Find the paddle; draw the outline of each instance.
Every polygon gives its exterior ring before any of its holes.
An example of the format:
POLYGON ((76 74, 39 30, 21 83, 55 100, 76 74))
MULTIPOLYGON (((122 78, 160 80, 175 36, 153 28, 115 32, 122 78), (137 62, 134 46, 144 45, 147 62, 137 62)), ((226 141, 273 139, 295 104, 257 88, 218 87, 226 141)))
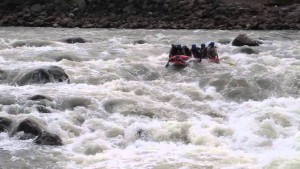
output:
POLYGON ((169 65, 170 60, 168 60, 167 64, 165 65, 166 69, 169 65))

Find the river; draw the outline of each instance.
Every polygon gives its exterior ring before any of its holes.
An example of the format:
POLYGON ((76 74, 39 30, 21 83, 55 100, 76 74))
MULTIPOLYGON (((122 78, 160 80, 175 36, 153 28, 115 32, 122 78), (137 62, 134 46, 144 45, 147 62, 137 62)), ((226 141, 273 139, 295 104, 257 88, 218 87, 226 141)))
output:
POLYGON ((215 169, 291 169, 300 168, 300 31, 294 31, 184 30, 168 30, 88 29, 0 27, 0 70, 10 74, 5 80, 0 76, 0 117, 10 118, 15 126, 21 119, 30 118, 37 120, 49 131, 58 135, 65 145, 59 146, 36 145, 32 139, 22 141, 16 136, 10 136, 9 132, 0 132, 0 168, 39 168, 76 169, 80 168, 93 169, 215 169), (202 63, 190 62, 189 66, 179 69, 172 66, 165 68, 171 43, 186 45, 207 43, 212 41, 216 43, 219 55, 222 60, 220 64, 215 64, 203 59, 202 63), (68 75, 71 83, 58 83, 36 84, 20 86, 14 83, 14 74, 34 68, 50 65, 60 66, 68 75), (254 54, 241 53, 241 48, 218 42, 232 40, 240 33, 244 33, 263 42, 259 47, 252 47, 254 54), (38 94, 53 98, 52 103, 46 107, 53 113, 40 113, 28 98, 38 94), (81 37, 87 39, 87 43, 66 44, 60 40, 67 37, 81 37), (145 44, 132 44, 137 40, 146 40, 145 44))

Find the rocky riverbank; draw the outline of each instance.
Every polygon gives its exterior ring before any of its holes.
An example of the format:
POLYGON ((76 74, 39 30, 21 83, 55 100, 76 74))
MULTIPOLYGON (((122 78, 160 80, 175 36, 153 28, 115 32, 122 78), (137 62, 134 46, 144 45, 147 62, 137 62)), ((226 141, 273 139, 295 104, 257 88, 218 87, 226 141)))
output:
POLYGON ((263 30, 300 29, 300 6, 299 1, 295 0, 289 4, 281 4, 271 0, 257 1, 261 3, 249 3, 241 1, 229 0, 124 0, 58 0, 54 1, 38 0, 30 0, 26 1, 20 0, 4 0, 0 5, 0 26, 19 26, 42 27, 66 27, 97 28, 130 28, 134 29, 138 28, 153 29, 242 29, 263 30))

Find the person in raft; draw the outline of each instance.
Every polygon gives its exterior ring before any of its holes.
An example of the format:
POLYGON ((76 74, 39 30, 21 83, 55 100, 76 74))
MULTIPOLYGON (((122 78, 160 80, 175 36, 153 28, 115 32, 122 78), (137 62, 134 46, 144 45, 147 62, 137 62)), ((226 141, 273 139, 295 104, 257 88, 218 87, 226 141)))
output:
POLYGON ((201 60, 202 59, 206 59, 207 57, 207 49, 205 45, 206 44, 201 44, 200 53, 201 60))
POLYGON ((210 42, 212 43, 209 43, 207 50, 207 57, 210 59, 218 59, 217 49, 216 48, 214 42, 210 42))
POLYGON ((199 48, 196 48, 198 47, 194 44, 192 44, 191 52, 194 58, 198 59, 199 61, 200 62, 201 62, 201 58, 199 48))
POLYGON ((173 44, 172 43, 171 48, 169 52, 169 57, 173 56, 178 55, 177 52, 178 54, 176 47, 177 46, 173 44))
POLYGON ((192 54, 188 47, 186 46, 181 47, 183 48, 184 55, 191 57, 192 55, 192 54))

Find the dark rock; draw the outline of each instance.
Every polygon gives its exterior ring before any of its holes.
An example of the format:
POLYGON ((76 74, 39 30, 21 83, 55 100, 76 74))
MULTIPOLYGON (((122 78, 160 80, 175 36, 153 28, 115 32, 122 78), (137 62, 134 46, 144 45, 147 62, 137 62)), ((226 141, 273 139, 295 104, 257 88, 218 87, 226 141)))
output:
POLYGON ((40 84, 51 83, 64 82, 68 82, 69 84, 69 77, 62 68, 61 68, 57 66, 47 66, 49 67, 34 69, 36 70, 32 70, 22 75, 17 79, 16 83, 21 86, 23 85, 32 84, 40 84))
POLYGON ((44 10, 48 12, 53 12, 55 9, 55 4, 54 4, 50 2, 50 3, 45 5, 44 10))
POLYGON ((112 1, 82 0, 57 0, 53 1, 39 0, 30 1, 18 0, 1 0, 5 2, 0 2, 0 26, 42 26, 65 27, 75 27, 92 28, 96 27, 111 28, 139 28, 156 29, 160 28, 181 29, 253 29, 257 30, 276 29, 298 29, 299 22, 299 0, 277 0, 255 1, 221 0, 147 0, 128 0, 124 1, 116 0, 112 1), (102 22, 98 21, 105 17, 109 17, 108 21, 102 22), (260 17, 265 19, 249 19, 253 17, 260 17), (49 16, 55 19, 48 20, 49 16), (284 6, 275 6, 273 5, 286 5, 284 6), (198 19, 208 19, 206 21, 198 19), (233 20, 235 22, 228 23, 233 20), (45 15, 45 18, 40 17, 45 15), (295 4, 289 5, 291 3, 295 4))
POLYGON ((2 117, 0 117, 0 132, 8 131, 10 129, 12 122, 10 119, 2 117))
POLYGON ((148 43, 144 40, 137 40, 132 43, 134 44, 141 44, 148 43))
POLYGON ((43 99, 47 100, 52 101, 52 99, 48 97, 41 95, 35 95, 33 96, 28 98, 28 100, 35 100, 33 101, 40 100, 45 100, 43 99))
POLYGON ((50 41, 40 40, 26 40, 22 41, 17 41, 12 43, 11 46, 15 48, 18 47, 24 47, 22 46, 31 47, 37 47, 48 46, 52 44, 50 41))
POLYGON ((88 41, 83 38, 79 37, 72 37, 70 38, 63 39, 63 42, 71 44, 78 43, 85 43, 88 41))
POLYGON ((295 20, 300 18, 300 7, 299 10, 289 13, 285 18, 287 19, 285 20, 295 20))
POLYGON ((75 0, 78 2, 76 2, 80 13, 83 13, 85 11, 87 6, 85 0, 75 0))
POLYGON ((0 81, 5 80, 7 77, 7 73, 5 71, 1 70, 0 71, 0 81))
POLYGON ((40 113, 51 113, 51 111, 44 106, 42 105, 37 105, 36 108, 40 113))
POLYGON ((34 12, 40 12, 44 9, 43 8, 40 4, 37 4, 33 5, 30 9, 34 12))
POLYGON ((33 135, 36 136, 40 135, 42 133, 42 129, 38 122, 37 122, 33 120, 28 118, 29 119, 26 119, 20 122, 17 127, 12 133, 12 135, 16 134, 18 132, 22 131, 26 134, 28 134, 28 133, 33 135))
POLYGON ((51 132, 44 131, 33 141, 37 144, 45 145, 58 146, 63 145, 63 143, 61 139, 58 135, 50 133, 51 132))
POLYGON ((235 46, 242 46, 246 45, 251 46, 259 46, 259 43, 255 40, 252 39, 245 34, 240 34, 233 40, 232 45, 235 46))
POLYGON ((68 17, 67 18, 63 18, 60 22, 60 25, 64 26, 68 26, 68 24, 72 22, 72 19, 68 17))

